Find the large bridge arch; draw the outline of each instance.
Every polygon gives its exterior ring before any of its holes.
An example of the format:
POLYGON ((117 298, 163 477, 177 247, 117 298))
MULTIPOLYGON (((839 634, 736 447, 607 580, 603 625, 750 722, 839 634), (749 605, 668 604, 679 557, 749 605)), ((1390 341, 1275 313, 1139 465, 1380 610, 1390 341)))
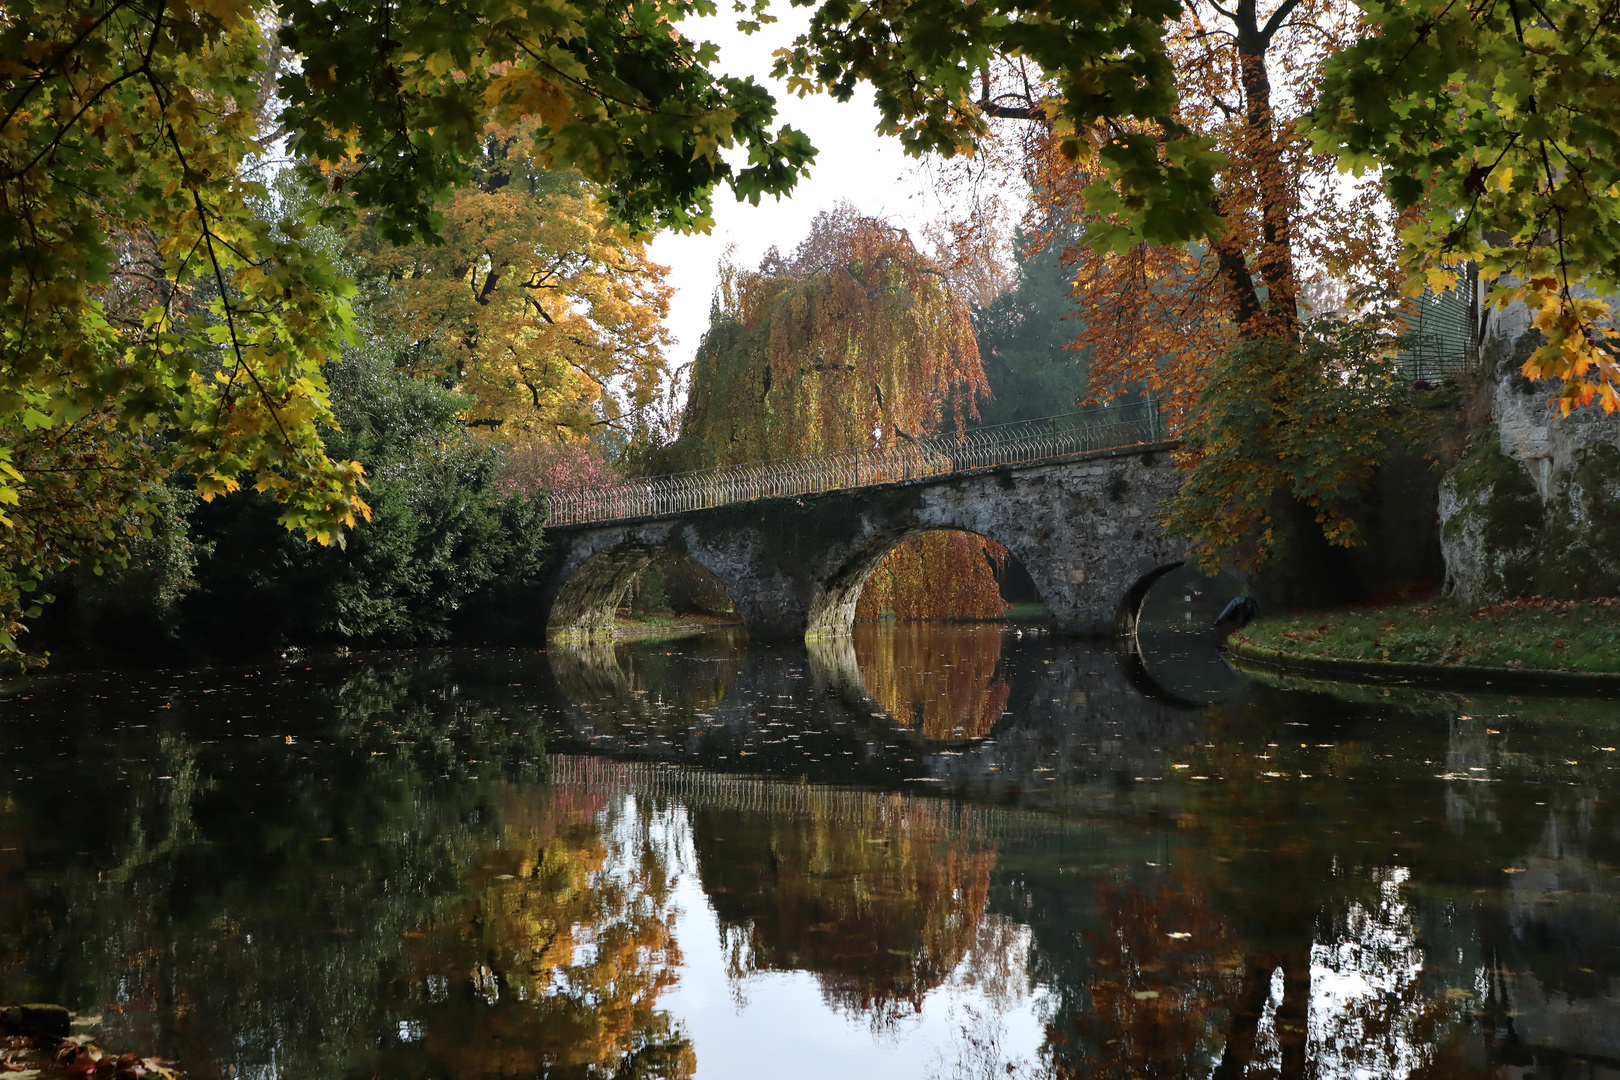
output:
POLYGON ((1185 557, 1183 544, 1164 535, 1158 524, 1162 507, 1180 483, 1163 446, 1104 451, 1036 465, 1022 465, 802 496, 756 500, 640 521, 571 526, 551 530, 555 565, 543 599, 549 631, 562 632, 610 625, 615 602, 634 575, 664 547, 696 560, 728 589, 751 636, 775 638, 844 634, 851 630, 860 587, 886 553, 907 537, 942 529, 963 530, 1001 542, 1021 562, 1053 614, 1053 631, 1102 637, 1115 633, 1122 604, 1141 577, 1185 557))
POLYGON ((905 542, 935 532, 961 532, 1002 543, 1031 576, 1044 600, 1046 588, 1041 579, 1030 566, 1029 560, 1038 556, 1019 535, 1010 537, 1011 542, 962 522, 914 522, 878 532, 864 542, 858 543, 819 585, 812 598, 808 615, 807 636, 812 638, 844 636, 852 632, 860 596, 871 575, 888 555, 905 542))

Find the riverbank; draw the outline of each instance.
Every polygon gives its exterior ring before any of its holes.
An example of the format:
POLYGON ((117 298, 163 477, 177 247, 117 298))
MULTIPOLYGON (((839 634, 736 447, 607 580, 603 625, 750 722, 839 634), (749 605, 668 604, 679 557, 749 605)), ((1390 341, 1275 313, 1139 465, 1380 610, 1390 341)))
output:
POLYGON ((1560 601, 1531 598, 1478 607, 1464 607, 1444 598, 1377 608, 1359 608, 1262 618, 1229 638, 1229 646, 1237 657, 1313 667, 1326 664, 1345 670, 1449 669, 1461 672, 1620 676, 1620 599, 1606 598, 1582 601, 1560 601))

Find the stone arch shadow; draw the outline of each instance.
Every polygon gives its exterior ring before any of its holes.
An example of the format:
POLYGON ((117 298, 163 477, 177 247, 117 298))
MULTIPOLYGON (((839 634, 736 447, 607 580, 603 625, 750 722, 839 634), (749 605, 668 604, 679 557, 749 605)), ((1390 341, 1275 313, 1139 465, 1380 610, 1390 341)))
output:
POLYGON ((966 522, 919 522, 871 534, 850 551, 821 582, 810 599, 806 637, 810 639, 845 637, 853 632, 856 610, 862 590, 875 569, 892 551, 907 541, 933 532, 961 532, 1001 543, 1030 576, 1044 602, 1049 595, 1048 587, 1037 570, 1037 553, 1025 550, 1016 540, 1010 544, 985 529, 966 522))
POLYGON ((728 580, 723 568, 711 565, 699 555, 669 538, 631 536, 588 555, 576 566, 565 570, 562 582, 550 605, 546 623, 546 639, 574 640, 606 635, 614 629, 617 610, 623 606, 636 579, 661 557, 672 555, 687 558, 717 579, 736 604, 739 598, 737 583, 728 580))

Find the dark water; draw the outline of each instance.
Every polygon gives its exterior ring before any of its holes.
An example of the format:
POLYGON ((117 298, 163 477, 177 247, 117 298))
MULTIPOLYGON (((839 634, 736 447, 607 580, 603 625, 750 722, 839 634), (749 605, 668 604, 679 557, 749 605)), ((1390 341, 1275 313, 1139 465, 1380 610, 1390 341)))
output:
POLYGON ((1612 797, 1620 705, 1229 687, 1195 707, 1146 673, 1175 681, 1174 662, 1124 663, 1106 649, 992 628, 890 626, 817 647, 748 647, 724 635, 591 651, 404 653, 259 668, 68 677, 11 685, 0 699, 0 1001, 49 1000, 98 1016, 97 1041, 175 1057, 196 1077, 1295 1077, 1620 1077, 1620 816, 1612 797))

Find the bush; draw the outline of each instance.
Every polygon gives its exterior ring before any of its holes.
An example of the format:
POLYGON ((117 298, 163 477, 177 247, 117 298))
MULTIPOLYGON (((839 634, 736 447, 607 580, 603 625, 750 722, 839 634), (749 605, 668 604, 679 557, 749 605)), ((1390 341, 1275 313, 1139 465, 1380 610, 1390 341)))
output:
POLYGON ((246 491, 199 506, 192 516, 192 537, 208 552, 196 571, 197 586, 181 604, 184 636, 215 642, 258 643, 329 641, 412 644, 445 641, 458 620, 497 586, 508 589, 535 576, 541 561, 543 497, 537 494, 502 495, 497 484, 501 464, 500 447, 468 432, 460 417, 466 401, 460 394, 396 371, 385 355, 360 350, 328 370, 339 429, 326 435, 333 457, 358 459, 367 467, 372 518, 351 531, 342 546, 319 548, 288 532, 278 523, 279 509, 266 495, 246 491))

